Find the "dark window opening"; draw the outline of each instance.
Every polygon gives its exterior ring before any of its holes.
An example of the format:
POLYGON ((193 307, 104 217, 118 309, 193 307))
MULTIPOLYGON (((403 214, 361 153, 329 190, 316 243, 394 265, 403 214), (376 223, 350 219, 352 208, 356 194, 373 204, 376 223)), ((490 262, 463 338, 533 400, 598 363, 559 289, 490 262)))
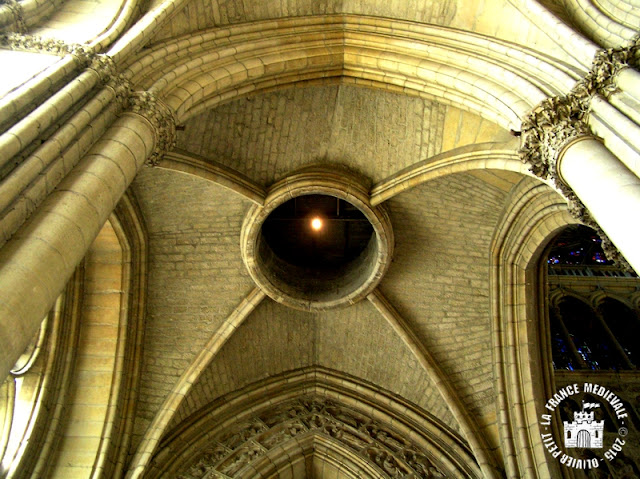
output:
POLYGON ((623 302, 613 299, 615 288, 625 284, 623 291, 630 291, 638 279, 634 274, 620 270, 604 258, 600 239, 593 229, 583 226, 571 226, 562 231, 551 244, 547 258, 549 287, 554 297, 553 304, 549 304, 549 327, 553 365, 554 369, 575 370, 624 370, 635 369, 640 355, 640 311, 628 306, 634 302, 628 298, 623 302), (604 299, 599 295, 605 293, 604 299))
POLYGON ((274 210, 264 222, 262 228, 262 235, 268 245, 279 258, 295 266, 325 270, 342 266, 358 258, 368 245, 373 235, 373 227, 361 211, 353 205, 341 199, 325 195, 308 195, 295 198, 284 203, 274 210))
POLYGON ((613 263, 607 259, 602 248, 602 242, 598 235, 590 228, 580 225, 574 225, 566 228, 563 232, 558 235, 553 243, 548 259, 549 265, 611 265, 613 263))

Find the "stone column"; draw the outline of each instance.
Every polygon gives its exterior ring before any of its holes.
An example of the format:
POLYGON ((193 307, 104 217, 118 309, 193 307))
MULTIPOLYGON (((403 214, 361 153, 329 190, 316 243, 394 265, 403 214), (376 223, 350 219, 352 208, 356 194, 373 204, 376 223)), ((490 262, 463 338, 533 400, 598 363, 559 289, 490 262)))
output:
POLYGON ((567 198, 572 214, 583 222, 597 231, 603 240, 603 246, 609 257, 623 264, 629 263, 636 271, 640 271, 640 225, 635 219, 633 212, 640 211, 640 180, 592 134, 587 123, 592 92, 582 84, 567 96, 549 98, 541 103, 522 123, 522 146, 520 153, 524 161, 529 164, 533 173, 550 183, 567 198))
POLYGON ((571 142, 560 152, 556 166, 558 177, 564 184, 569 185, 588 210, 591 216, 613 242, 636 271, 640 271, 640 222, 636 216, 640 209, 640 179, 634 174, 597 139, 587 136, 582 136, 571 142))
POLYGON ((175 126, 170 113, 159 105, 151 95, 144 93, 133 98, 131 109, 114 122, 88 153, 60 183, 55 191, 47 197, 39 208, 0 251, 0 378, 4 378, 37 331, 43 318, 48 312, 127 188, 145 161, 154 161, 154 155, 169 147, 175 135, 175 126))
POLYGON ((632 68, 628 67, 624 67, 618 74, 617 78, 617 82, 618 88, 633 97, 636 101, 640 101, 640 73, 632 68))

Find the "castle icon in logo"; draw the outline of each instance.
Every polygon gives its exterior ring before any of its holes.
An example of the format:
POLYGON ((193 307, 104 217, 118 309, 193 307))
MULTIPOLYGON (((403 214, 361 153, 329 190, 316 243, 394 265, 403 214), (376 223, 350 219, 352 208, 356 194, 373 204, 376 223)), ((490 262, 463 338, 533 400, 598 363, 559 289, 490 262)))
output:
POLYGON ((574 412, 574 422, 564 421, 564 443, 566 448, 603 448, 603 436, 604 420, 594 421, 594 411, 589 412, 584 410, 601 407, 599 403, 583 403, 582 411, 578 411, 574 412))

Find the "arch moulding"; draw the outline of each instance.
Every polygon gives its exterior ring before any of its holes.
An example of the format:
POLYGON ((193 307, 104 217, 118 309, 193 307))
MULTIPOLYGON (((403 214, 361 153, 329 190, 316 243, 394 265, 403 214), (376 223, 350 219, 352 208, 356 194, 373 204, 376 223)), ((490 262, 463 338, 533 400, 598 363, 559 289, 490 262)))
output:
POLYGON ((335 450, 353 466, 351 474, 360 471, 366 477, 404 477, 413 473, 418 477, 483 477, 467 445, 457 434, 433 417, 410 404, 365 383, 331 370, 318 367, 310 367, 288 372, 250 385, 237 392, 221 398, 200 411, 166 435, 142 477, 151 478, 170 476, 193 477, 206 471, 214 477, 256 477, 257 471, 269 469, 285 460, 291 453, 295 458, 310 447, 308 443, 335 450))
POLYGON ((547 185, 532 178, 524 178, 514 189, 492 242, 491 290, 493 317, 492 331, 501 443, 508 477, 559 478, 560 471, 553 470, 556 465, 547 460, 541 439, 538 418, 544 403, 553 390, 551 365, 545 360, 546 354, 541 338, 546 337, 547 319, 544 304, 545 286, 541 280, 544 276, 540 262, 541 254, 549 241, 561 228, 577 222, 569 213, 565 200, 547 185))

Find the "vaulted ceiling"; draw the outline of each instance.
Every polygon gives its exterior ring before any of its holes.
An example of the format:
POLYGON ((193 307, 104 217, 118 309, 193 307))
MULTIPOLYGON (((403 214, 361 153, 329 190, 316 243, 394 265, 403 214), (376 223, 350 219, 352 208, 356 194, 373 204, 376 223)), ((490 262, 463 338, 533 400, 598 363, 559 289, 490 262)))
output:
MULTIPOLYGON (((409 325, 437 364, 463 407, 496 448, 496 410, 493 374, 489 279, 492 238, 509 202, 510 192, 525 176, 524 166, 489 169, 468 164, 455 174, 436 163, 477 148, 490 160, 492 149, 516 152, 517 142, 504 128, 476 114, 439 101, 363 85, 334 76, 252 92, 189 116, 178 132, 176 149, 156 167, 143 168, 133 185, 149 234, 148 307, 140 398, 133 447, 139 445, 186 369, 195 362, 210 339, 255 286, 240 257, 242 222, 252 204, 251 198, 215 181, 214 170, 250 184, 259 191, 305 167, 316 165, 347 169, 364 178, 368 188, 387 184, 422 167, 435 169, 416 186, 384 202, 392 221, 395 240, 394 258, 378 288, 409 325)), ((166 431, 177 430, 192 417, 231 393, 291 371, 317 367, 346 374, 414 404, 461 439, 467 440, 436 382, 373 304, 367 301, 330 311, 298 312, 266 296, 200 373, 166 426, 166 431)), ((156 35, 157 42, 195 30, 220 25, 296 15, 358 12, 452 25, 475 20, 472 28, 482 30, 485 18, 466 14, 453 3, 393 6, 385 2, 363 6, 344 1, 322 6, 300 3, 277 7, 259 2, 253 5, 191 2, 156 35)))
MULTIPOLYGON (((560 194, 530 173, 518 156, 520 122, 542 99, 568 91, 589 69, 595 47, 585 39, 575 53, 563 40, 575 36, 580 18, 575 9, 527 0, 165 0, 98 2, 100 16, 83 0, 56 1, 59 8, 32 29, 31 33, 88 45, 108 57, 114 99, 122 94, 113 84, 163 110, 176 128, 175 138, 155 138, 169 150, 140 169, 123 201, 138 220, 138 243, 125 244, 126 216, 118 209, 100 238, 119 238, 124 246, 117 259, 87 273, 91 287, 109 274, 126 276, 128 262, 144 264, 133 297, 143 315, 134 364, 127 365, 139 392, 131 413, 131 440, 125 454, 130 478, 181 474, 185 477, 275 477, 283 457, 292 458, 285 477, 404 477, 410 469, 427 478, 443 474, 496 477, 528 466, 513 466, 518 421, 508 417, 506 402, 514 397, 520 412, 535 413, 518 388, 506 393, 508 380, 531 387, 529 366, 538 359, 528 325, 508 329, 503 324, 523 318, 531 271, 550 236, 572 220, 560 194), (252 267, 262 259, 246 238, 260 211, 288 196, 329 192, 375 213, 368 220, 390 225, 389 241, 372 254, 377 273, 363 283, 371 288, 335 307, 298 307, 259 281, 252 267), (315 453, 306 470, 293 465, 315 453)), ((96 292, 86 304, 102 309, 96 292)), ((89 258, 102 258, 98 241, 89 258)), ((132 99, 126 107, 139 114, 132 99)))
MULTIPOLYGON (((149 232, 149 264, 147 317, 139 403, 132 447, 143 451, 160 416, 166 441, 223 399, 272 378, 316 368, 346 375, 412 404, 464 443, 471 431, 492 449, 498 447, 497 414, 492 345, 492 301, 490 291, 492 244, 517 187, 528 176, 515 155, 518 144, 503 123, 492 121, 484 106, 469 108, 456 100, 418 92, 354 78, 349 55, 358 53, 358 40, 345 40, 361 21, 370 23, 373 32, 380 16, 388 34, 405 40, 413 24, 464 30, 541 48, 554 42, 509 4, 501 1, 471 2, 290 2, 210 2, 192 0, 155 32, 149 47, 162 53, 208 29, 213 33, 211 60, 224 56, 228 26, 233 37, 232 55, 250 55, 252 41, 266 52, 255 85, 217 98, 207 97, 207 74, 171 72, 171 64, 128 62, 137 85, 165 92, 168 104, 177 106, 180 124, 175 150, 156 166, 143 169, 132 186, 149 232), (303 312, 264 297, 198 373, 173 413, 163 412, 185 373, 202 359, 203 352, 255 286, 240 256, 243 221, 256 199, 247 189, 260 197, 275 183, 310 165, 345 169, 359 176, 371 191, 387 191, 399 182, 405 185, 381 199, 391 219, 395 241, 394 257, 378 288, 442 373, 434 377, 371 300, 327 311, 303 312), (335 50, 328 58, 318 57, 319 74, 296 73, 302 57, 313 54, 314 44, 335 50), (291 61, 272 71, 282 71, 282 80, 268 81, 267 62, 291 51, 291 61), (200 103, 185 101, 181 91, 201 85, 205 92, 200 103), (442 380, 459 403, 457 410, 442 393, 442 380), (310 53, 296 54, 296 36, 305 34, 304 47, 310 53), (264 27, 273 28, 273 42, 260 40, 264 27), (332 26, 305 27, 305 17, 332 26), (393 18, 406 22, 394 33, 393 18), (282 30, 267 21, 282 21, 282 30), (460 412, 473 419, 460 422, 460 412)), ((193 57, 181 60, 179 51, 166 58, 194 69, 193 57)), ((236 71, 221 60, 222 73, 233 76, 236 71)))

